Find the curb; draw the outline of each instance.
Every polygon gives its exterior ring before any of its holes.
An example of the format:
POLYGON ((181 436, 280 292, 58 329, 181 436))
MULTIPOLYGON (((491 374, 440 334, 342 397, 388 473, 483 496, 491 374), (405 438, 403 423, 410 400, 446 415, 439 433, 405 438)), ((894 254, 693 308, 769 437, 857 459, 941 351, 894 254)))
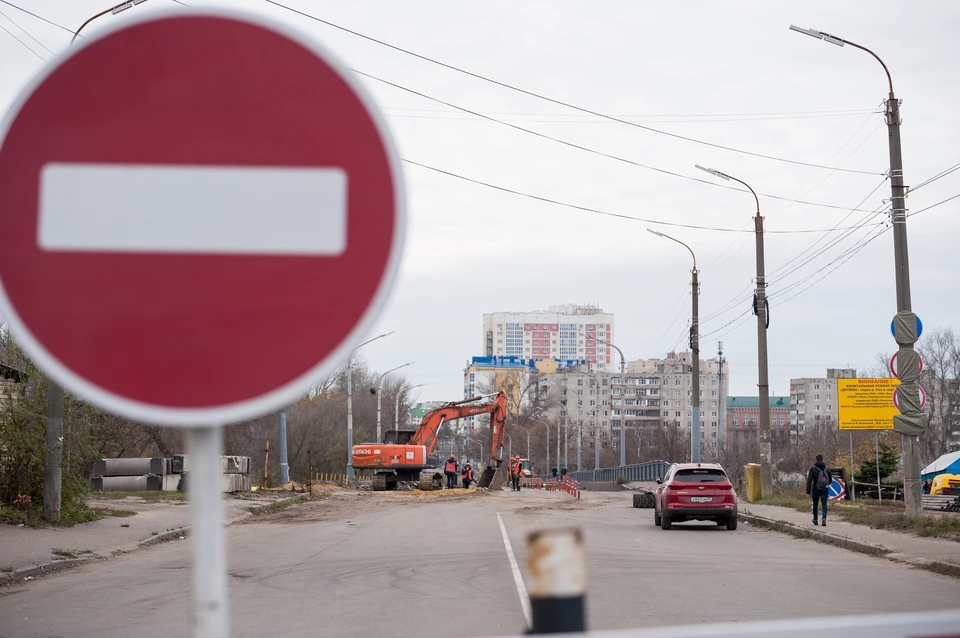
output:
MULTIPOLYGON (((28 567, 21 568, 10 572, 0 572, 0 587, 30 578, 53 573, 99 560, 104 560, 119 555, 129 553, 141 548, 150 546, 189 534, 190 526, 185 526, 156 534, 138 542, 109 549, 103 554, 97 554, 86 557, 56 560, 28 567)), ((262 510, 270 506, 265 506, 245 513, 232 520, 225 522, 224 527, 228 527, 235 523, 253 516, 253 511, 262 510)), ((279 500, 270 504, 284 503, 296 500, 300 496, 279 500)))
POLYGON ((960 578, 960 565, 934 559, 919 558, 900 553, 895 553, 891 550, 881 545, 873 544, 843 536, 834 535, 800 526, 781 520, 775 520, 740 512, 738 516, 739 520, 761 527, 791 534, 795 537, 832 545, 848 550, 873 556, 885 558, 891 561, 953 577, 960 578))

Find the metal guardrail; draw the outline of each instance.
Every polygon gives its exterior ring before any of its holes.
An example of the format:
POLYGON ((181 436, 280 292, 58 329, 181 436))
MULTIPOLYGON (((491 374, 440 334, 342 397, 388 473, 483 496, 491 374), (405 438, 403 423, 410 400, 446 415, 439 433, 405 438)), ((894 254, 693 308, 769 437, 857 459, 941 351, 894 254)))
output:
MULTIPOLYGON (((582 482, 613 482, 622 476, 631 481, 653 481, 664 476, 670 464, 668 461, 659 460, 650 462, 592 470, 586 470, 567 473, 568 478, 582 482)), ((538 475, 538 477, 546 480, 553 477, 547 475, 538 475)))

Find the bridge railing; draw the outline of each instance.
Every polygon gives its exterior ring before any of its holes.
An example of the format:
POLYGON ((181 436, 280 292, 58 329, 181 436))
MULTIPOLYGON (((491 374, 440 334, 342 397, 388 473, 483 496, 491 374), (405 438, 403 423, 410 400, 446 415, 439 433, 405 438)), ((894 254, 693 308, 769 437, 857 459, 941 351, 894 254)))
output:
MULTIPOLYGON (((567 476, 581 482, 615 482, 620 476, 624 477, 629 481, 653 481, 664 476, 670 463, 662 460, 593 470, 585 470, 574 472, 569 472, 567 476)), ((537 475, 544 480, 552 478, 548 475, 537 475)))

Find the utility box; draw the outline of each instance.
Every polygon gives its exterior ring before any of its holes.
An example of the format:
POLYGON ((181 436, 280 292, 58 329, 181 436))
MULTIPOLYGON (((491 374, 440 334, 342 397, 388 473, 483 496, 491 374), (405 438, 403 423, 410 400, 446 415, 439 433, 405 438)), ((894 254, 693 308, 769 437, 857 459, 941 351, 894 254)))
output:
POLYGON ((761 497, 761 464, 750 463, 745 465, 746 486, 747 498, 748 502, 753 503, 759 501, 761 497))

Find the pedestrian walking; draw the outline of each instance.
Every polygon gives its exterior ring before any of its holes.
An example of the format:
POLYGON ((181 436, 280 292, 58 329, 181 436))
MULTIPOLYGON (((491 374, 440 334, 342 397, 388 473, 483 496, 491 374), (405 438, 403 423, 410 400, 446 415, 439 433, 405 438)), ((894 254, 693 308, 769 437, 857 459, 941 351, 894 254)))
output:
POLYGON ((444 471, 447 481, 447 489, 453 489, 457 487, 457 482, 458 464, 454 455, 452 453, 445 464, 444 471))
POLYGON ((552 472, 552 476, 555 480, 557 478, 558 474, 558 470, 555 466, 551 471, 552 472))
POLYGON ((465 489, 469 489, 470 485, 474 479, 474 471, 469 462, 464 465, 461 476, 462 486, 465 489))
POLYGON ((823 461, 823 455, 817 455, 815 464, 809 469, 806 485, 806 493, 812 497, 812 503, 813 525, 816 526, 818 518, 818 504, 822 510, 821 525, 826 527, 827 505, 829 489, 833 481, 832 475, 829 469, 823 461))

